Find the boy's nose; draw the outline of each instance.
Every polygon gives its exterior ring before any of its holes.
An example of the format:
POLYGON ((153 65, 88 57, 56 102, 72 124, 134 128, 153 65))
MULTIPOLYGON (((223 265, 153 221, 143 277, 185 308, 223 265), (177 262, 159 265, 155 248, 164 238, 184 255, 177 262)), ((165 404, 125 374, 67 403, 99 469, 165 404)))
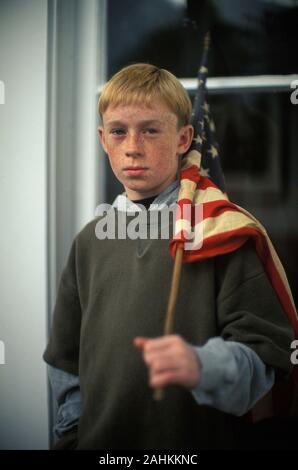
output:
POLYGON ((140 135, 136 133, 132 133, 127 135, 126 142, 126 147, 125 152, 127 156, 141 156, 143 152, 142 149, 142 139, 140 135))

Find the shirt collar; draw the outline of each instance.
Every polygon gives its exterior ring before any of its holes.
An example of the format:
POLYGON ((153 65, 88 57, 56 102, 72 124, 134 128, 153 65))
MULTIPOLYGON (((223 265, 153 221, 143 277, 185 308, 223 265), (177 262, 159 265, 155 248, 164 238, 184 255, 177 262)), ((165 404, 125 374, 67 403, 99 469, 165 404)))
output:
MULTIPOLYGON (((149 210, 159 210, 166 205, 168 206, 176 202, 178 197, 179 187, 179 182, 180 181, 176 180, 169 185, 166 189, 155 198, 150 207, 149 210)), ((116 197, 112 205, 112 206, 120 211, 129 212, 137 212, 142 210, 140 206, 130 200, 127 196, 125 192, 116 197)))

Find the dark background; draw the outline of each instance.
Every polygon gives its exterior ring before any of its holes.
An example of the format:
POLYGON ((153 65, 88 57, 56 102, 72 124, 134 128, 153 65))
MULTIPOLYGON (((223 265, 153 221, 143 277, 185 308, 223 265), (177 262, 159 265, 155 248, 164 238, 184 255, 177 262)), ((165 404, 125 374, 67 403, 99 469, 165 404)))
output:
MULTIPOLYGON (((108 0, 108 78, 126 64, 138 62, 148 62, 170 70, 180 78, 195 78, 201 58, 203 38, 207 30, 211 31, 212 45, 209 55, 209 77, 228 77, 256 75, 281 75, 298 73, 298 2, 287 0, 264 1, 256 0, 190 0, 186 1, 154 0, 108 0)), ((236 90, 232 93, 212 92, 209 96, 209 101, 216 126, 222 165, 226 180, 228 194, 231 200, 241 205, 251 212, 265 225, 285 267, 296 302, 298 298, 298 264, 297 253, 298 231, 297 189, 298 173, 297 153, 298 149, 298 106, 290 102, 291 89, 278 91, 269 88, 261 92, 236 90)), ((295 418, 264 421, 245 434, 245 441, 248 447, 279 449, 296 448, 294 438, 297 422, 295 418)), ((122 189, 107 165, 107 199, 110 203, 122 189)))

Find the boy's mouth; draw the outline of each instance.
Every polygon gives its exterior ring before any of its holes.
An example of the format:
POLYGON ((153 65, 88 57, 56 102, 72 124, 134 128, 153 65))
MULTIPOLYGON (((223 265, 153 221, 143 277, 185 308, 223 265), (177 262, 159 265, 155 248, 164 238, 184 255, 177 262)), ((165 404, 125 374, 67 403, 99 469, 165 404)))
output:
POLYGON ((139 167, 140 166, 136 167, 125 167, 123 170, 126 175, 131 176, 140 176, 144 175, 148 168, 144 167, 139 167))

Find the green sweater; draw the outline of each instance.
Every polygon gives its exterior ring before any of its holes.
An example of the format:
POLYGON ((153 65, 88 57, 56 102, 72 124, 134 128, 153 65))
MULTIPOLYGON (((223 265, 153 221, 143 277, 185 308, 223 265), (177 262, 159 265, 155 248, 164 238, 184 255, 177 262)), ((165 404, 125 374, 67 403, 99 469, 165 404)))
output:
MULTIPOLYGON (((133 345, 134 336, 162 336, 164 319, 171 279, 173 262, 169 254, 168 240, 98 240, 95 235, 96 219, 87 225, 75 239, 60 283, 50 339, 44 357, 49 364, 80 376, 83 409, 79 423, 77 448, 86 449, 149 449, 181 449, 234 448, 240 419, 209 407, 198 405, 189 391, 178 386, 168 386, 163 401, 155 402, 148 384, 147 370, 140 353, 133 345)), ((252 246, 248 243, 236 252, 200 262, 184 265, 175 317, 175 332, 191 344, 203 345, 209 338, 220 335, 226 340, 242 342, 255 351, 265 363, 285 373, 290 371, 290 343, 293 338, 292 331, 252 246)))

